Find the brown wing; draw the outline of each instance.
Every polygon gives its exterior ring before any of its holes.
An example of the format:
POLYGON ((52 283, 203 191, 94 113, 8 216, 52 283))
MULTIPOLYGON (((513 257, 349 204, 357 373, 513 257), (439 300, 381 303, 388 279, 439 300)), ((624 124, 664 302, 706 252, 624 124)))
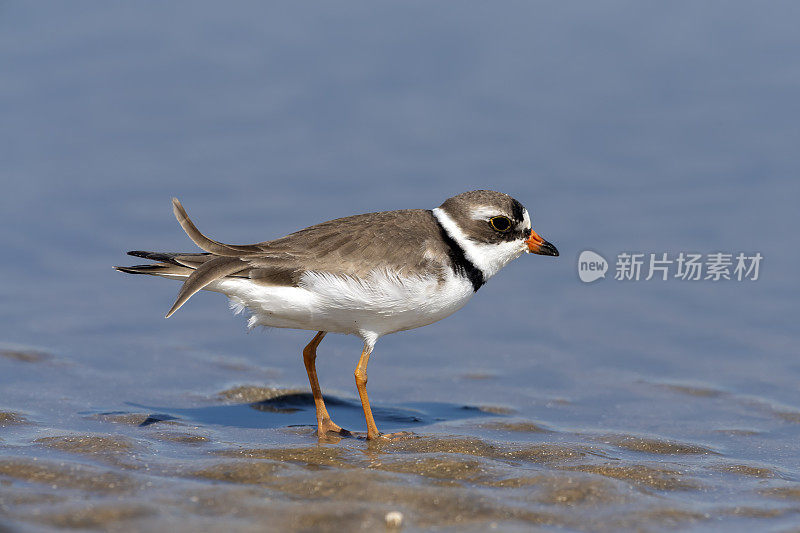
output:
POLYGON ((422 210, 403 210, 356 215, 318 224, 275 240, 259 243, 260 253, 245 257, 251 268, 249 274, 252 279, 269 279, 276 271, 284 281, 290 276, 294 285, 304 271, 322 271, 340 275, 365 276, 377 269, 393 270, 402 275, 421 275, 447 262, 447 252, 439 236, 439 227, 430 211, 422 210))

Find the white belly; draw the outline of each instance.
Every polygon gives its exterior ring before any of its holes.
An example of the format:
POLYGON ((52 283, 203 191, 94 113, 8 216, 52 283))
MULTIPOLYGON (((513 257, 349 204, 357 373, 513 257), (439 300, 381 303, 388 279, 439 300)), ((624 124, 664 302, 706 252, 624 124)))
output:
POLYGON ((310 272, 303 275, 298 287, 277 287, 258 284, 246 279, 228 278, 212 283, 207 289, 227 294, 237 312, 246 308, 252 313, 248 327, 262 326, 303 329, 359 335, 364 338, 376 338, 386 334, 427 325, 447 317, 462 307, 474 293, 471 282, 448 271, 443 281, 433 276, 423 277, 401 278, 390 273, 375 271, 365 280, 310 272))

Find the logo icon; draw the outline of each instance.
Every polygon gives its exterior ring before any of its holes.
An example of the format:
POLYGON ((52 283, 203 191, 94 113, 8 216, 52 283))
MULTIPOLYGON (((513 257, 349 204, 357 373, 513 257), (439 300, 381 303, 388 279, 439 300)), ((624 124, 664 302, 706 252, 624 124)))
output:
POLYGON ((578 261, 578 274, 581 281, 586 283, 590 283, 604 277, 608 269, 608 263, 602 256, 592 251, 586 250, 580 253, 578 261))

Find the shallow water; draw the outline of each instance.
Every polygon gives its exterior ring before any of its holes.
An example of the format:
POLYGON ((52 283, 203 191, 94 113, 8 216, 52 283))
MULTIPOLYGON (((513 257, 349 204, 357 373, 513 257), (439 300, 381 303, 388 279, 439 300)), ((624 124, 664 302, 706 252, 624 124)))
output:
POLYGON ((0 532, 52 527, 122 530, 327 530, 384 528, 387 512, 400 511, 405 529, 721 530, 788 530, 800 524, 800 367, 797 350, 798 181, 800 47, 794 3, 649 6, 616 1, 565 5, 460 3, 457 10, 420 3, 264 7, 246 2, 222 12, 212 3, 130 5, 3 4, 0 18, 0 152, 0 514, 0 532), (329 335, 319 349, 318 371, 334 420, 357 436, 319 442, 300 350, 312 333, 284 330, 250 332, 218 294, 198 294, 169 321, 162 318, 178 289, 173 281, 119 275, 109 266, 128 263, 126 249, 193 250, 170 213, 169 198, 178 195, 202 231, 226 243, 262 241, 322 220, 364 211, 436 206, 448 196, 474 187, 508 191, 532 210, 535 230, 559 247, 561 258, 525 256, 506 268, 453 317, 432 326, 380 339, 369 368, 369 392, 381 430, 414 432, 412 437, 388 443, 368 443, 352 375, 360 348, 358 339, 329 335), (615 281, 579 282, 575 262, 585 248, 613 259, 619 252, 760 252, 765 258, 756 282, 615 281))

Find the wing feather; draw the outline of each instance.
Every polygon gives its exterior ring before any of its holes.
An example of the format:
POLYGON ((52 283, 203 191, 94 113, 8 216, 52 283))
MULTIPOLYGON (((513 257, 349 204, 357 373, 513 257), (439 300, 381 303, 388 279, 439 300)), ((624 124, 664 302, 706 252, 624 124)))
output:
POLYGON ((224 244, 209 238, 200 232, 190 219, 187 214, 181 203, 177 198, 173 198, 172 201, 174 214, 177 220, 188 236, 197 246, 206 251, 217 255, 235 257, 245 256, 260 251, 258 247, 254 245, 230 245, 224 244))
POLYGON ((165 318, 168 318, 176 311, 193 295, 214 281, 247 268, 247 265, 237 258, 227 257, 215 257, 197 267, 183 284, 173 305, 167 313, 165 318))

